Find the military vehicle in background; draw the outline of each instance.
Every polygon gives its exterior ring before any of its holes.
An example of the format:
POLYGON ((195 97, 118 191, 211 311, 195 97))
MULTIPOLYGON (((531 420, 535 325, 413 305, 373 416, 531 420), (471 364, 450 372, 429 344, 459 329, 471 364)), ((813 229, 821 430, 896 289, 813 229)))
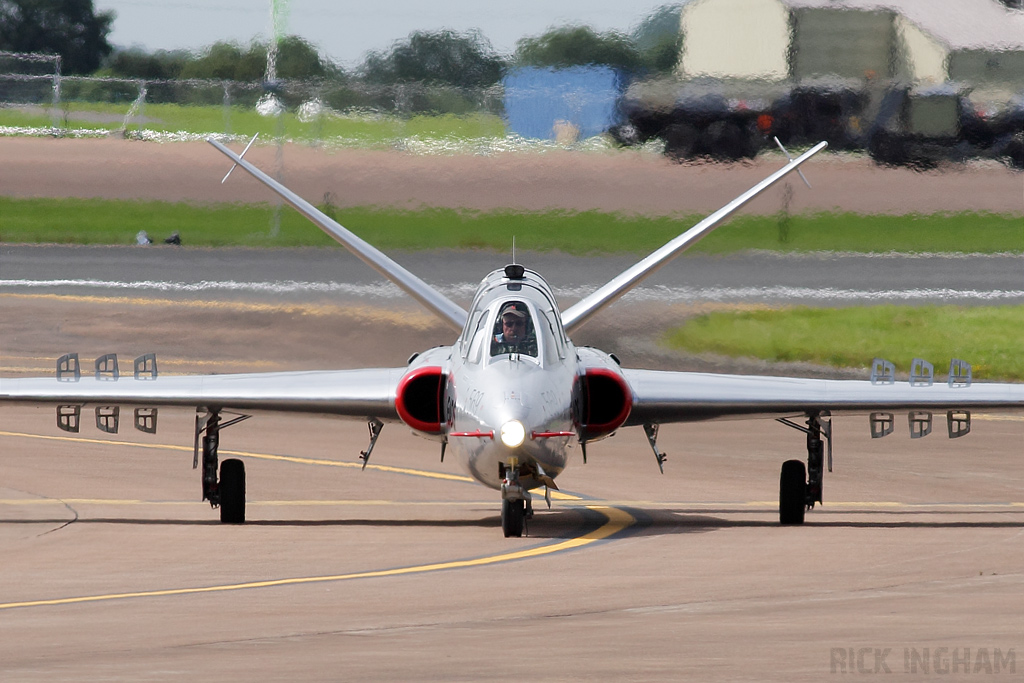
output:
POLYGON ((1024 91, 1011 99, 1005 108, 992 117, 992 132, 993 136, 992 151, 994 156, 1003 160, 1016 169, 1024 169, 1024 91))
POLYGON ((948 161, 960 162, 980 156, 987 156, 994 140, 991 123, 978 112, 967 97, 967 89, 955 84, 945 84, 937 86, 913 87, 898 85, 890 88, 883 94, 867 140, 867 150, 877 163, 927 169, 948 161))
POLYGON ((870 110, 871 96, 869 91, 860 83, 852 79, 820 78, 805 80, 786 91, 772 104, 769 114, 771 120, 765 123, 773 137, 778 137, 783 144, 796 146, 810 144, 817 140, 828 140, 832 149, 841 150, 851 150, 862 149, 869 128, 865 124, 865 118, 870 110))
POLYGON ((625 145, 641 144, 656 138, 664 140, 666 156, 681 161, 702 157, 730 161, 752 158, 767 147, 774 148, 773 138, 777 136, 784 145, 800 145, 826 139, 832 149, 851 150, 865 148, 868 127, 863 122, 869 108, 871 97, 864 87, 850 79, 814 79, 796 84, 700 79, 682 81, 663 78, 633 83, 623 95, 620 105, 623 122, 609 132, 618 142, 625 145))
POLYGON ((616 141, 624 145, 642 144, 656 138, 663 140, 665 155, 677 161, 703 157, 729 161, 754 157, 762 148, 769 130, 765 129, 763 116, 767 114, 771 101, 779 92, 733 85, 713 79, 698 79, 682 82, 666 77, 633 82, 620 99, 622 122, 608 131, 616 141))
POLYGON ((619 102, 623 121, 608 132, 622 145, 642 144, 656 138, 663 140, 665 155, 678 161, 707 156, 717 160, 736 160, 754 157, 764 147, 769 131, 764 117, 768 115, 771 103, 780 93, 773 85, 724 83, 715 79, 700 79, 684 82, 662 77, 634 82, 625 92, 619 102))
POLYGON ((685 3, 680 12, 681 50, 672 77, 634 81, 621 97, 622 123, 610 132, 623 143, 663 139, 667 156, 681 160, 703 157, 730 160, 750 158, 763 148, 774 148, 773 136, 796 148, 826 138, 831 148, 868 152, 878 163, 923 167, 981 157, 998 158, 1021 167, 1023 110, 1021 98, 1011 99, 1024 88, 1024 15, 989 0, 934 0, 899 3, 817 0, 705 0, 685 3))
POLYGON ((794 84, 739 81, 703 78, 683 81, 667 78, 636 81, 625 91, 619 104, 623 122, 608 131, 620 145, 637 145, 657 138, 664 142, 664 155, 680 162, 700 158, 729 161, 753 158, 765 148, 774 148, 774 136, 787 146, 799 146, 827 139, 832 149, 867 152, 879 164, 924 168, 976 158, 998 158, 1019 168, 1024 167, 1024 97, 1019 96, 1008 104, 976 106, 967 87, 950 83, 934 86, 911 86, 895 80, 887 84, 850 78, 805 79, 794 84))

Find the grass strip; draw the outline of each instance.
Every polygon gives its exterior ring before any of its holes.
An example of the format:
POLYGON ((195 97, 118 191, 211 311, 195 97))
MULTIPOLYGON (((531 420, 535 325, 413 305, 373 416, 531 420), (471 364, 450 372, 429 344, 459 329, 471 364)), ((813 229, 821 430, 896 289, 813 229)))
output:
POLYGON ((1024 306, 922 306, 918 307, 886 305, 838 309, 802 307, 734 312, 715 312, 696 316, 665 336, 665 343, 672 348, 693 353, 711 352, 734 357, 753 357, 771 361, 802 361, 837 367, 869 368, 874 356, 891 360, 903 372, 909 371, 913 357, 920 357, 934 364, 937 374, 946 369, 951 358, 960 358, 972 363, 975 378, 1024 381, 1024 306))
MULTIPOLYGON (((506 136, 505 122, 497 115, 476 113, 463 116, 451 115, 420 115, 408 117, 386 116, 325 116, 308 121, 301 121, 293 111, 285 112, 280 119, 262 116, 252 108, 146 103, 138 113, 146 118, 142 124, 130 122, 125 129, 129 131, 144 130, 158 132, 207 134, 212 131, 221 131, 250 137, 257 132, 265 139, 280 135, 295 139, 316 139, 339 138, 358 142, 369 147, 391 145, 396 139, 413 138, 444 140, 457 139, 500 138, 506 136)), ((121 104, 83 103, 67 102, 56 112, 61 127, 102 131, 120 129, 133 102, 121 104)), ((39 108, 30 110, 12 108, 0 109, 0 126, 35 127, 49 127, 53 121, 50 108, 39 108)))
MULTIPOLYGON (((441 208, 406 210, 367 206, 343 208, 321 206, 327 214, 379 248, 413 250, 440 248, 510 250, 513 235, 519 249, 580 254, 611 253, 649 253, 702 219, 699 215, 653 217, 594 211, 475 211, 441 208)), ((288 206, 281 210, 279 229, 273 235, 274 209, 271 205, 199 204, 144 201, 0 197, 0 243, 133 244, 140 229, 159 241, 177 230, 185 245, 283 247, 334 245, 333 241, 288 206)), ((1024 218, 1014 215, 975 213, 889 216, 846 213, 820 213, 788 217, 785 234, 780 234, 780 222, 776 216, 739 216, 694 246, 694 253, 723 254, 752 249, 786 252, 833 251, 869 253, 904 252, 1024 253, 1024 218)))

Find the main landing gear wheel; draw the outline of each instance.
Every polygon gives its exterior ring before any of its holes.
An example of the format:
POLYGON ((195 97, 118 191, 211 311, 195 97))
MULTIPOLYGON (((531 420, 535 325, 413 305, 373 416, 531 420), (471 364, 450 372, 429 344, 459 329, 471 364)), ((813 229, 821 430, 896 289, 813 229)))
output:
POLYGON ((780 479, 779 514, 780 523, 784 525, 791 525, 802 524, 804 520, 806 507, 806 469, 804 463, 799 460, 790 460, 783 462, 780 479))
POLYGON ((221 522, 229 524, 241 524, 245 522, 245 491, 246 493, 244 463, 238 459, 228 459, 221 462, 220 473, 219 493, 220 514, 221 522))
POLYGON ((502 501, 502 511, 501 516, 503 533, 505 537, 521 537, 524 529, 525 505, 522 499, 511 500, 507 499, 502 501))

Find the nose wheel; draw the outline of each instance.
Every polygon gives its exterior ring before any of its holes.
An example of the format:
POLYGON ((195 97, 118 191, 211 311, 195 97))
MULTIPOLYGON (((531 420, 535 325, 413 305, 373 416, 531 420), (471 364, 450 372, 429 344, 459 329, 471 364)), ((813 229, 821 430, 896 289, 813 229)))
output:
POLYGON ((525 515, 525 501, 522 499, 504 499, 502 502, 502 511, 501 515, 502 529, 505 537, 519 537, 523 536, 525 515))
POLYGON ((499 475, 503 479, 501 487, 502 499, 501 518, 504 537, 522 537, 528 511, 532 512, 528 503, 529 495, 520 484, 520 476, 518 459, 512 456, 507 463, 499 463, 499 475))

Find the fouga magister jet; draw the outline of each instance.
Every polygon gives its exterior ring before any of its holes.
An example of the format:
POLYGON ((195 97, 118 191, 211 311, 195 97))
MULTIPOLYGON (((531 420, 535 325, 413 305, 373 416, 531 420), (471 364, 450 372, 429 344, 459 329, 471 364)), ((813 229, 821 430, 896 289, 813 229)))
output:
POLYGON ((807 509, 822 501, 823 472, 831 467, 831 414, 836 411, 868 412, 873 437, 893 432, 896 411, 907 411, 911 437, 930 433, 933 413, 945 410, 948 434, 952 439, 970 432, 970 410, 1024 408, 1024 385, 972 382, 969 363, 953 359, 947 382, 936 382, 932 365, 918 358, 912 365, 909 382, 896 382, 892 363, 874 360, 870 381, 824 380, 625 369, 614 355, 593 348, 573 346, 570 334, 749 202, 827 146, 821 142, 563 312, 541 275, 516 262, 484 277, 467 311, 217 141, 211 144, 277 194, 375 270, 399 286, 459 334, 454 343, 415 354, 403 368, 159 377, 153 354, 135 359, 132 375, 122 376, 112 353, 96 359, 94 373, 83 372, 77 353, 59 358, 54 378, 0 379, 0 402, 55 404, 58 428, 77 433, 87 406, 93 410, 99 430, 117 431, 122 408, 132 409, 135 428, 153 433, 159 406, 196 408, 193 467, 201 467, 203 499, 220 508, 221 522, 240 523, 245 520, 245 477, 243 461, 228 458, 218 465, 219 432, 257 410, 293 411, 365 419, 371 438, 361 456, 365 466, 386 422, 401 423, 420 435, 438 442, 475 480, 501 493, 501 523, 505 536, 521 536, 532 509, 531 491, 544 487, 546 495, 568 463, 570 450, 580 447, 585 462, 587 445, 626 427, 643 427, 660 468, 665 458, 657 442, 659 424, 729 417, 770 416, 806 434, 807 460, 786 460, 780 474, 779 517, 782 524, 802 524, 807 509))

